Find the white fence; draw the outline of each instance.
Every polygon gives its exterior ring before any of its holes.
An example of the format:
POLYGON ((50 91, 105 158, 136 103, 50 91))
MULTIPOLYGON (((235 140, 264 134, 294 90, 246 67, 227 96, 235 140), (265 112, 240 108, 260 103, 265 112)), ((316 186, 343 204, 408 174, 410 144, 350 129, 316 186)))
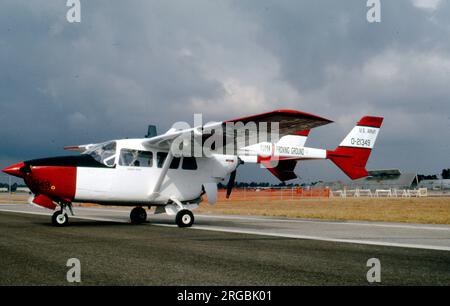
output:
POLYGON ((332 191, 330 193, 330 197, 339 197, 343 198, 352 197, 374 197, 378 198, 383 197, 428 197, 428 192, 427 188, 420 188, 418 189, 378 189, 373 192, 369 189, 348 189, 350 190, 345 189, 332 191))

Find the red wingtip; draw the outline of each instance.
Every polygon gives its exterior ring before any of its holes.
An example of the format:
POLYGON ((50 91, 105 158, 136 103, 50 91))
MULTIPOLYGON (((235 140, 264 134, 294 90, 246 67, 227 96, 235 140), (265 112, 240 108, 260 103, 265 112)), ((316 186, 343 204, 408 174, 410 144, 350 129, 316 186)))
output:
POLYGON ((304 130, 302 131, 298 131, 294 133, 295 135, 308 137, 310 133, 310 130, 304 130))

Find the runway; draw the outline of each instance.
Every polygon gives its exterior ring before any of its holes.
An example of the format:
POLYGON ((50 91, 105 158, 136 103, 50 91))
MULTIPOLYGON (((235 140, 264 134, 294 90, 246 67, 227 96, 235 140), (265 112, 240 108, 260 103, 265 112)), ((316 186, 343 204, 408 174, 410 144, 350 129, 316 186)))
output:
MULTIPOLYGON (((238 233, 289 238, 306 239, 335 242, 364 244, 450 251, 450 225, 431 225, 371 222, 329 221, 297 219, 263 217, 219 215, 201 215, 195 214, 196 222, 191 229, 238 233)), ((70 218, 89 220, 129 223, 129 213, 132 208, 102 208, 74 207, 75 216, 70 218)), ((0 211, 11 211, 34 214, 51 215, 50 211, 29 205, 10 204, 12 205, 0 205, 0 211)), ((174 223, 174 216, 161 215, 149 215, 147 224, 162 226, 177 227, 174 223)))
POLYGON ((71 217, 69 226, 62 228, 51 227, 49 219, 50 211, 28 205, 0 205, 0 267, 1 271, 0 284, 65 284, 65 261, 72 257, 80 258, 83 266, 83 284, 205 285, 317 285, 366 284, 367 260, 374 257, 380 259, 382 267, 382 284, 427 284, 450 285, 450 226, 363 222, 342 222, 242 216, 196 215, 196 223, 192 228, 184 229, 177 228, 172 217, 163 215, 149 215, 148 223, 138 226, 129 224, 129 209, 74 207, 76 217, 71 217))

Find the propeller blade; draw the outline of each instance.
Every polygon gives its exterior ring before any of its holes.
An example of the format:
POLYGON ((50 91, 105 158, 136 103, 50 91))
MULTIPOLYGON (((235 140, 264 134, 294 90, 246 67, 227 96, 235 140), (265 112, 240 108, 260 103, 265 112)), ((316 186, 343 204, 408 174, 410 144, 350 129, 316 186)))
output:
POLYGON ((229 182, 228 180, 227 189, 226 198, 228 199, 230 197, 232 190, 234 186, 236 175, 236 171, 235 169, 232 173, 231 171, 229 182))

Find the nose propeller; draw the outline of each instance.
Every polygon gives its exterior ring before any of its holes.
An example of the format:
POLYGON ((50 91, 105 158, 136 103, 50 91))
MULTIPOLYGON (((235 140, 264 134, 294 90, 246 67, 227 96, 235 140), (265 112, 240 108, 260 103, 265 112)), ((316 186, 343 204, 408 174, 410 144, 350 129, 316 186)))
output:
POLYGON ((21 163, 16 164, 8 167, 2 170, 4 172, 10 175, 18 177, 23 178, 27 172, 26 166, 25 163, 21 162, 21 163))

